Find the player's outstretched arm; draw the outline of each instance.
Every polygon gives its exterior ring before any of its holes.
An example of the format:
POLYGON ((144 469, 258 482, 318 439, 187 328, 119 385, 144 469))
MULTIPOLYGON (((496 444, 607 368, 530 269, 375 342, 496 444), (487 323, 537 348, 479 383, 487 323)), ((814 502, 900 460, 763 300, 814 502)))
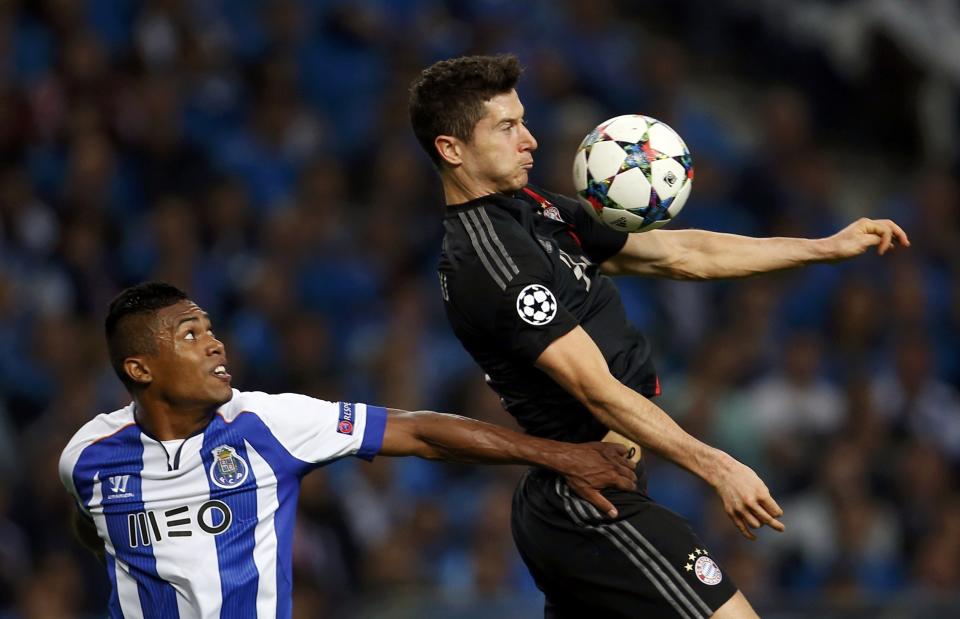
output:
POLYGON ((784 237, 758 238, 696 230, 658 230, 630 235, 624 247, 614 256, 601 265, 603 272, 610 275, 638 275, 659 276, 677 279, 710 279, 743 277, 773 271, 798 267, 820 262, 833 262, 855 257, 875 246, 881 256, 898 245, 908 247, 910 243, 906 233, 893 221, 861 218, 830 237, 819 239, 788 238, 784 237))
POLYGON ((607 427, 691 471, 713 486, 723 502, 725 511, 744 536, 755 540, 752 530, 767 525, 780 532, 785 527, 778 519, 783 513, 755 472, 725 453, 707 445, 686 433, 661 409, 649 400, 621 383, 611 374, 602 353, 587 333, 579 326, 550 344, 537 360, 536 365, 581 402, 607 427))
POLYGON ((611 517, 617 516, 616 508, 598 492, 604 488, 634 489, 637 479, 632 465, 626 458, 627 449, 623 446, 597 442, 580 444, 563 443, 534 437, 461 416, 424 411, 411 412, 389 409, 380 455, 393 456, 417 456, 428 459, 467 463, 490 464, 524 464, 544 467, 563 474, 571 488, 583 498, 611 517))

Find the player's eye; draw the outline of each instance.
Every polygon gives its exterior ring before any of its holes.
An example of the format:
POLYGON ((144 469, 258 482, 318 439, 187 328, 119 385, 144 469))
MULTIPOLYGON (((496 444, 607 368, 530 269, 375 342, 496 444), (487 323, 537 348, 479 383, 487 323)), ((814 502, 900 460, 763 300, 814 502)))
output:
POLYGON ((193 329, 187 331, 184 337, 184 339, 189 340, 196 340, 196 335, 193 329))

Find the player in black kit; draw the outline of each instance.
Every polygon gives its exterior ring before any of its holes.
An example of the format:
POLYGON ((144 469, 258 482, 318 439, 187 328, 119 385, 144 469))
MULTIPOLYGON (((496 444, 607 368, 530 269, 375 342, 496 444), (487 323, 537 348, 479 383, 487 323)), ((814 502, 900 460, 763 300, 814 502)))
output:
POLYGON ((422 72, 410 90, 410 115, 415 134, 439 171, 446 200, 445 234, 439 268, 441 294, 454 332, 485 373, 506 408, 530 434, 565 441, 613 440, 636 446, 639 484, 635 492, 605 492, 620 513, 611 520, 569 492, 561 477, 533 468, 520 483, 514 497, 512 524, 517 547, 546 598, 547 618, 623 617, 744 618, 757 615, 684 519, 653 502, 646 494, 639 447, 648 448, 699 476, 715 489, 734 524, 748 538, 763 524, 783 531, 782 512, 757 474, 731 457, 689 436, 649 399, 661 389, 645 337, 628 323, 617 289, 607 275, 631 274, 690 279, 735 277, 857 256, 875 245, 882 254, 895 244, 909 245, 905 234, 893 221, 861 219, 829 238, 816 240, 779 238, 759 239, 691 230, 623 234, 597 224, 575 201, 527 185, 537 142, 524 124, 524 109, 514 89, 522 69, 514 55, 465 57, 438 62, 422 72))

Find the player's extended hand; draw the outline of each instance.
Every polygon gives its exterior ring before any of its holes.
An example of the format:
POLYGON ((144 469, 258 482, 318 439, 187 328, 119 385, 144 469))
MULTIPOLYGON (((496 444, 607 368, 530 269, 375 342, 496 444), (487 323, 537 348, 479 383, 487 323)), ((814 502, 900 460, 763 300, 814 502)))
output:
POLYGON ((614 519, 617 515, 617 510, 599 491, 603 489, 614 488, 628 491, 634 489, 637 481, 634 465, 627 458, 628 448, 619 444, 595 442, 570 445, 569 456, 562 469, 558 469, 564 476, 569 487, 581 497, 596 507, 601 512, 614 519))
POLYGON ((890 219, 876 220, 865 218, 861 218, 827 239, 830 243, 830 253, 833 259, 840 260, 857 256, 863 253, 871 247, 878 246, 877 251, 879 255, 883 255, 898 244, 904 247, 910 247, 910 242, 904 230, 890 219))
POLYGON ((723 503, 724 510, 743 535, 753 541, 757 536, 749 529, 758 529, 765 524, 780 532, 784 531, 786 527, 777 519, 783 515, 783 511, 774 500, 765 484, 752 469, 726 455, 724 464, 713 485, 723 503))

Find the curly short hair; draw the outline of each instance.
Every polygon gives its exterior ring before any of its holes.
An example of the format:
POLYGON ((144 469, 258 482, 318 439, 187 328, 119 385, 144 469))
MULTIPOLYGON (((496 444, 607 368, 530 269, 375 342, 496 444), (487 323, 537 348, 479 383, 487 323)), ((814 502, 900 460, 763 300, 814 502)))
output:
POLYGON ((490 56, 468 56, 440 61, 423 70, 410 86, 409 113, 413 130, 421 146, 439 169, 442 160, 434 144, 435 138, 440 135, 450 135, 466 142, 470 141, 476 124, 484 116, 484 103, 497 95, 507 93, 514 89, 522 72, 522 68, 516 56, 509 54, 490 56))
POLYGON ((141 354, 152 354, 157 352, 155 325, 155 315, 158 310, 188 299, 188 294, 176 287, 160 281, 151 281, 142 283, 124 290, 110 303, 109 310, 105 320, 105 332, 111 364, 116 374, 130 391, 136 386, 126 373, 124 367, 124 362, 128 357, 141 354))

